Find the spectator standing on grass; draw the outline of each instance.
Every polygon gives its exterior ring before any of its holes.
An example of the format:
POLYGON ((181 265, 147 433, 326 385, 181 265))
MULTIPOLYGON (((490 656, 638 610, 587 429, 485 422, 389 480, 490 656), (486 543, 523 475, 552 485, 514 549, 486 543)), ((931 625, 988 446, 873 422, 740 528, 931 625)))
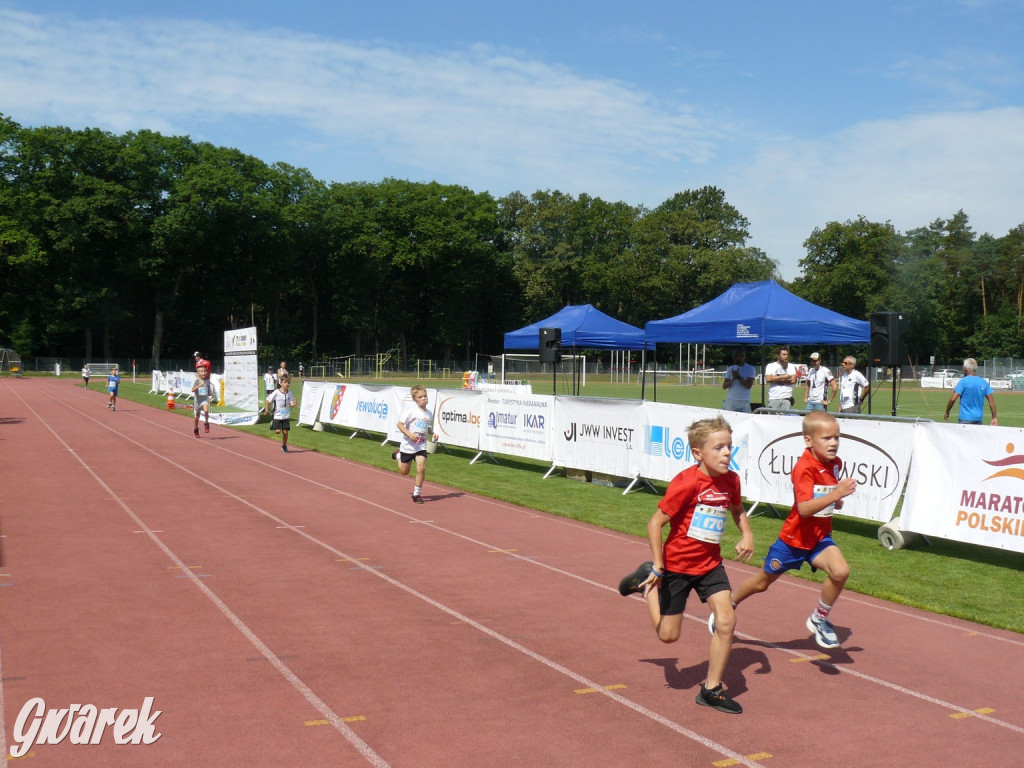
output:
POLYGON ((867 379, 855 368, 857 361, 855 357, 847 356, 842 363, 844 370, 840 377, 839 385, 840 405, 840 411, 844 413, 860 413, 862 405, 870 389, 870 385, 867 379))
POLYGON ((990 426, 997 426, 997 415, 993 389, 987 380, 976 375, 977 369, 977 361, 973 358, 966 358, 963 363, 963 378, 957 383, 945 409, 944 420, 948 420, 950 411, 957 399, 960 399, 958 422, 968 424, 981 424, 984 412, 984 403, 987 398, 991 414, 990 426))
POLYGON ((737 347, 733 352, 733 363, 727 370, 722 386, 727 391, 724 409, 729 411, 750 413, 751 389, 755 380, 756 372, 753 366, 745 362, 745 350, 737 347))
POLYGON ((768 396, 769 401, 768 406, 773 409, 790 410, 794 404, 793 387, 796 383, 798 376, 795 365, 789 364, 789 351, 787 347, 780 347, 777 352, 777 360, 767 365, 765 369, 765 382, 770 385, 768 396))
POLYGON ((88 389, 89 381, 91 374, 90 368, 87 363, 82 369, 81 373, 83 380, 85 389, 88 389))
POLYGON ((287 375, 280 378, 278 388, 267 397, 264 413, 269 414, 273 412, 271 430, 278 434, 282 435, 282 451, 288 453, 288 440, 290 428, 290 410, 298 405, 294 397, 289 391, 291 381, 287 375))
POLYGON ((722 681, 733 641, 735 618, 729 599, 731 587, 723 564, 720 541, 729 515, 742 534, 735 548, 740 561, 750 560, 754 549, 754 537, 742 504, 740 475, 730 469, 732 454, 732 430, 725 418, 718 416, 694 422, 687 431, 690 447, 696 464, 680 472, 671 482, 648 524, 648 537, 653 559, 622 579, 618 589, 623 596, 641 592, 646 601, 650 620, 661 643, 673 643, 679 639, 686 603, 690 592, 695 590, 701 601, 708 604, 716 623, 709 650, 706 678, 696 697, 696 703, 728 713, 739 714, 743 708, 726 693, 722 681), (667 524, 670 530, 663 542, 663 529, 667 524))
POLYGON ((277 380, 271 367, 268 367, 266 372, 263 376, 265 387, 265 397, 269 397, 277 387, 277 380))
POLYGON ((299 374, 300 378, 304 378, 304 367, 303 363, 300 362, 299 367, 298 365, 299 370, 299 374))
POLYGON ((285 361, 281 361, 278 368, 277 373, 277 377, 279 382, 286 377, 290 379, 290 375, 286 367, 285 361))
POLYGON ((805 401, 807 410, 827 410, 829 404, 838 388, 838 385, 830 369, 822 365, 819 352, 815 352, 810 355, 811 364, 805 379, 805 401))

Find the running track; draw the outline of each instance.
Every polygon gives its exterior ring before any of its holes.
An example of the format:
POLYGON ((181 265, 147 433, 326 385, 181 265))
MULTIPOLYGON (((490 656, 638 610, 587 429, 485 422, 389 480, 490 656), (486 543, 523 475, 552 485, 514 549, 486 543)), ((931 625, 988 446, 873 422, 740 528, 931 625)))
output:
MULTIPOLYGON (((138 709, 153 696, 159 740, 149 745, 116 745, 109 731, 98 745, 38 744, 11 766, 391 766, 398 768, 513 766, 766 766, 1015 766, 1024 764, 1024 637, 847 593, 833 614, 844 648, 821 653, 802 625, 818 594, 814 585, 787 577, 740 608, 737 639, 724 682, 746 711, 735 717, 693 703, 707 658, 706 608, 694 600, 680 642, 665 646, 656 641, 641 600, 617 595, 617 580, 647 556, 645 541, 428 483, 423 506, 409 503, 410 478, 310 451, 281 452, 278 442, 216 426, 197 441, 189 418, 125 401, 113 414, 100 391, 84 391, 67 379, 0 380, 0 544, 0 731, 5 762, 17 719, 26 701, 39 696, 54 710, 76 704, 138 709)), ((753 570, 728 563, 734 585, 753 570)))

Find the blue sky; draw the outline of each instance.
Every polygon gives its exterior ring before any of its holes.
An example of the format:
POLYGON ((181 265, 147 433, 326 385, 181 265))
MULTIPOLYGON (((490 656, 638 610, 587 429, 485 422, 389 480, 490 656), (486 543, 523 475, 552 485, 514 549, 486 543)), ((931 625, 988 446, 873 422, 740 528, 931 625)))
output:
POLYGON ((0 112, 24 126, 97 127, 117 133, 145 128, 238 148, 264 160, 302 166, 324 181, 376 181, 386 177, 457 184, 496 195, 549 189, 654 207, 677 192, 714 184, 750 222, 751 244, 778 261, 783 278, 796 277, 805 239, 818 227, 863 216, 906 231, 965 210, 975 231, 1000 236, 1024 221, 1024 0, 907 0, 851 2, 656 0, 584 2, 350 2, 192 2, 0 0, 0 112))

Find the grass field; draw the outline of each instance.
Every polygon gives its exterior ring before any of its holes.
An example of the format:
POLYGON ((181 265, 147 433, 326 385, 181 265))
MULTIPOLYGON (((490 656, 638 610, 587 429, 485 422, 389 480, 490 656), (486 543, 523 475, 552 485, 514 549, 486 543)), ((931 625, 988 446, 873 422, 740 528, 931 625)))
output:
MULTIPOLYGON (((1024 615, 1020 600, 1024 554, 940 540, 893 552, 878 545, 876 523, 838 516, 834 518, 835 537, 851 565, 852 573, 846 589, 1024 634, 1024 615)), ((559 474, 543 480, 548 464, 499 455, 499 465, 484 462, 468 465, 475 452, 453 448, 450 453, 438 452, 429 461, 426 480, 645 538, 647 523, 665 486, 655 483, 656 492, 641 489, 624 497, 619 489, 570 480, 559 474)), ((392 469, 391 447, 382 447, 379 439, 294 428, 289 443, 384 468, 392 469)), ((899 394, 897 416, 941 420, 950 392, 905 386, 899 394)), ((658 401, 710 407, 721 406, 722 389, 708 386, 683 386, 658 382, 658 401)), ((1000 393, 995 396, 1001 425, 1024 426, 1024 393, 1000 393)), ((758 564, 781 527, 781 518, 759 515, 751 520, 756 539, 755 560, 758 564)), ((581 393, 586 396, 639 399, 640 385, 600 383, 591 379, 581 393)), ((164 398, 148 394, 148 383, 121 382, 121 397, 163 409, 164 398)), ((891 388, 879 387, 872 411, 886 415, 891 414, 891 388)), ((457 388, 461 382, 456 379, 418 381, 427 386, 457 388)), ((535 393, 551 394, 553 387, 551 379, 534 381, 535 393)), ((723 553, 729 557, 737 539, 732 528, 723 542, 723 553)), ((238 428, 271 439, 265 424, 238 428)), ((416 382, 412 379, 396 378, 381 382, 405 387, 416 382)), ((803 569, 797 576, 820 582, 822 577, 803 569)), ((191 430, 191 411, 178 411, 189 418, 182 430, 191 430)), ((568 386, 559 381, 559 394, 568 394, 568 386)), ((654 399, 648 382, 646 399, 654 399)), ((301 398, 301 385, 292 389, 301 398)), ((635 564, 622 563, 627 570, 635 564)))

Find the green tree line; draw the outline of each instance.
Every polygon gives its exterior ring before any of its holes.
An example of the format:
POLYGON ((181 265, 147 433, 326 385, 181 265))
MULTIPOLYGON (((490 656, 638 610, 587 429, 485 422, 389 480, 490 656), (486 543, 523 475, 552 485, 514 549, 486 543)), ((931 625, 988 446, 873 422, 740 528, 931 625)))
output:
MULTIPOLYGON (((267 355, 314 360, 330 355, 364 355, 397 348, 403 357, 458 362, 501 351, 503 334, 573 304, 588 303, 634 326, 690 310, 738 282, 778 278, 776 263, 750 243, 749 222, 716 186, 683 191, 653 208, 548 190, 497 197, 460 186, 393 179, 327 183, 284 163, 269 164, 234 149, 148 131, 115 134, 95 129, 23 127, 0 114, 0 343, 24 355, 152 359, 188 357, 193 349, 218 350, 224 329, 255 325, 267 355)), ((914 355, 1022 355, 1021 319, 1024 290, 1024 224, 1000 238, 974 236, 962 211, 902 235, 886 224, 863 220, 829 223, 809 235, 801 275, 789 288, 812 301, 856 318, 893 308, 911 316, 914 355)))

